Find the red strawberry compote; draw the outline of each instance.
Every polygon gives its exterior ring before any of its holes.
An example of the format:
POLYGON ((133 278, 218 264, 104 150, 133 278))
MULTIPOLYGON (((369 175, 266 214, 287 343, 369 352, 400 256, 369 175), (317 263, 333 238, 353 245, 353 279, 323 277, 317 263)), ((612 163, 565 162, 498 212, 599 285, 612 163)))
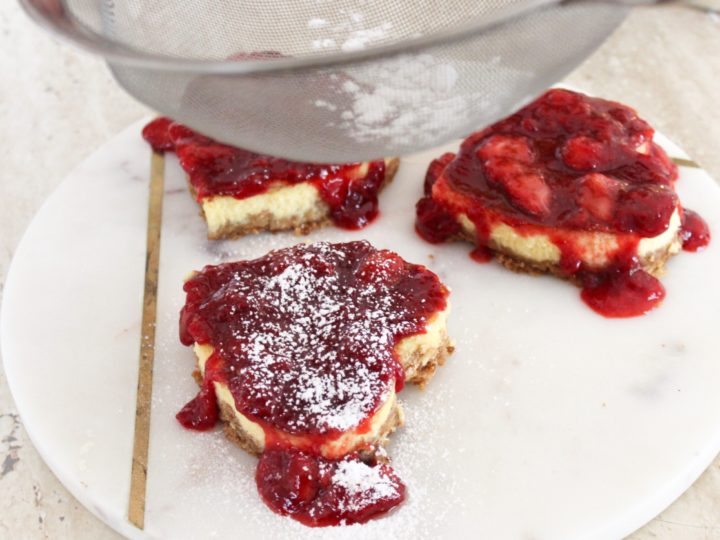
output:
MULTIPOLYGON (((425 197, 417 203, 416 231, 426 240, 435 243, 458 237, 472 239, 479 248, 488 248, 533 270, 549 271, 577 282, 584 288, 581 297, 592 309, 608 317, 626 317, 644 314, 659 304, 666 294, 662 285, 651 273, 660 270, 664 261, 683 244, 686 250, 696 251, 706 245, 711 235, 705 223, 694 213, 682 209, 674 187, 679 171, 661 148, 653 142, 654 130, 628 106, 566 90, 553 89, 511 116, 466 138, 457 155, 446 154, 431 163, 425 182, 425 197), (545 252, 536 258, 512 250, 527 239, 549 241, 552 256, 545 252), (498 231, 512 230, 513 239, 502 245, 498 231)), ((474 259, 486 260, 486 251, 476 249, 474 259)))
POLYGON ((356 452, 365 450, 361 443, 328 454, 329 443, 340 440, 346 433, 368 433, 372 419, 393 393, 402 390, 405 375, 394 348, 401 339, 423 333, 432 316, 446 308, 449 291, 427 268, 408 263, 394 253, 373 248, 369 243, 363 241, 340 244, 317 243, 276 250, 258 259, 207 266, 185 282, 186 303, 181 312, 180 333, 182 344, 212 345, 213 352, 205 364, 202 390, 176 417, 186 428, 202 430, 212 428, 218 416, 213 382, 229 388, 236 411, 263 428, 266 446, 257 471, 258 490, 271 509, 313 526, 362 522, 401 503, 406 489, 388 465, 363 461, 356 452))
POLYGON ((389 465, 362 459, 356 452, 337 460, 330 460, 296 450, 268 450, 263 453, 257 468, 256 481, 260 495, 268 506, 278 513, 290 516, 306 525, 315 526, 361 523, 387 511, 401 503, 405 496, 405 486, 389 465))
POLYGON ((212 196, 227 196, 242 199, 261 194, 279 183, 290 185, 306 182, 314 186, 330 209, 331 218, 337 226, 348 229, 361 229, 378 216, 378 194, 385 180, 386 166, 383 160, 371 161, 364 176, 358 174, 361 167, 360 163, 338 164, 320 164, 295 162, 260 154, 220 143, 168 118, 162 117, 151 121, 143 130, 143 136, 156 152, 176 152, 182 167, 186 172, 198 202, 212 196))

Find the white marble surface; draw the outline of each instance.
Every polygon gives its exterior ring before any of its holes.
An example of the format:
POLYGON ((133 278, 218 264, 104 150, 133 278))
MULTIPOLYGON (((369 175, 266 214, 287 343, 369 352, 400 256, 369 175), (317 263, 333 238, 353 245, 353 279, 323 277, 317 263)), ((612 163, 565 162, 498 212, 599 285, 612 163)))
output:
MULTIPOLYGON (((241 528, 248 537, 380 540, 387 537, 412 540, 476 535, 492 539, 537 538, 603 540, 629 533, 666 507, 698 477, 720 449, 720 370, 716 359, 720 336, 708 331, 720 322, 720 289, 713 286, 720 269, 720 243, 700 253, 675 258, 663 281, 668 293, 661 308, 643 317, 615 322, 597 315, 580 302, 578 289, 552 277, 517 276, 496 264, 476 265, 464 244, 431 246, 413 232, 414 204, 422 189, 419 182, 432 158, 457 147, 458 142, 404 158, 394 181, 383 193, 383 212, 371 226, 356 232, 329 227, 313 232, 307 240, 344 241, 361 238, 431 267, 454 292, 448 329, 458 345, 452 359, 424 393, 413 387, 402 392, 407 421, 388 446, 395 468, 408 485, 409 497, 403 507, 384 519, 353 528, 309 529, 269 512, 257 497, 252 480, 256 460, 230 444, 219 430, 203 435, 181 429, 173 416, 197 390, 188 370, 194 363, 192 352, 177 342, 177 315, 184 300, 180 284, 187 271, 214 262, 252 257, 299 241, 294 234, 258 235, 237 241, 210 242, 175 157, 166 159, 145 535, 129 526, 126 519, 142 294, 149 149, 140 136, 143 120, 126 128, 73 171, 37 214, 15 254, 4 292, 0 330, 6 375, 28 434, 51 469, 80 501, 114 528, 134 539, 230 537, 241 528)), ((720 187, 701 169, 682 167, 677 189, 684 204, 705 216, 712 231, 720 230, 720 187)), ((678 150, 657 136, 671 156, 682 157, 678 150)))
MULTIPOLYGON (((28 24, 12 1, 0 4, 0 67, 5 75, 0 90, 0 153, 4 164, 0 185, 0 195, 6 203, 0 218, 0 272, 3 276, 21 233, 45 197, 74 166, 100 143, 146 112, 116 89, 102 64, 55 43, 28 24)), ((569 78, 571 82, 595 93, 620 99, 637 106, 643 114, 683 146, 715 176, 720 177, 720 156, 715 149, 720 136, 716 73, 720 72, 720 22, 710 15, 677 8, 636 13, 595 57, 569 78)), ((114 534, 93 518, 71 498, 38 458, 23 432, 4 382, 0 383, 0 536, 12 538, 116 538, 114 534)), ((720 521, 716 510, 720 497, 720 472, 717 461, 680 500, 635 535, 635 539, 666 538, 711 539, 720 535, 720 521)))

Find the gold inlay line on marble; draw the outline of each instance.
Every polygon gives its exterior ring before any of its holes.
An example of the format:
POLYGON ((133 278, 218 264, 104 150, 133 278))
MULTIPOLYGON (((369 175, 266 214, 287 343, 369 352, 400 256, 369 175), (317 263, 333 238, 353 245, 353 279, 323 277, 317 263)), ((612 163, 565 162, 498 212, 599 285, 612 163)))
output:
POLYGON ((147 229, 145 273, 141 328, 134 439, 128 512, 129 521, 140 529, 144 529, 148 456, 155 339, 161 228, 164 182, 164 156, 153 152, 151 160, 147 229))
POLYGON ((693 168, 701 168, 699 164, 692 160, 683 158, 672 157, 671 159, 676 165, 681 166, 693 168))

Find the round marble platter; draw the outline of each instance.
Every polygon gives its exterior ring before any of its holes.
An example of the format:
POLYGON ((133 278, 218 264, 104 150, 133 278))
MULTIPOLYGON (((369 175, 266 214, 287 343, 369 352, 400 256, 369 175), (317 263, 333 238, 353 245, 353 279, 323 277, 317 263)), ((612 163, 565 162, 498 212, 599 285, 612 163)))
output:
MULTIPOLYGON (((2 313, 2 349, 8 381, 29 435, 52 470, 80 501, 114 529, 131 538, 197 539, 202 538, 413 538, 572 539, 619 538, 644 524, 681 494, 720 451, 720 236, 705 252, 674 257, 663 280, 668 295, 662 307, 643 317, 623 320, 602 319, 580 301, 578 289, 557 279, 514 274, 493 263, 481 265, 471 260, 465 243, 435 246, 422 242, 413 231, 414 207, 429 160, 458 143, 404 158, 394 183, 381 195, 381 217, 364 231, 350 232, 327 227, 303 239, 290 234, 258 235, 234 241, 210 242, 175 156, 167 156, 160 268, 156 348, 145 531, 136 530, 127 520, 143 284, 150 152, 136 123, 107 143, 75 170, 42 207, 19 246, 8 277, 2 313), (183 301, 182 280, 190 270, 221 261, 258 256, 271 249, 303 241, 364 239, 433 269, 453 290, 449 330, 458 348, 425 391, 403 390, 407 424, 393 436, 389 452, 410 493, 405 504, 388 516, 361 526, 310 529, 270 512, 259 499, 253 480, 256 460, 232 445, 219 430, 203 434, 183 430, 173 416, 197 390, 192 378, 193 354, 178 342, 178 313, 183 301)), ((677 188, 685 205, 703 214, 716 236, 720 231, 720 188, 702 170, 683 166, 677 188)), ((685 157, 670 141, 658 138, 673 157, 685 157)))

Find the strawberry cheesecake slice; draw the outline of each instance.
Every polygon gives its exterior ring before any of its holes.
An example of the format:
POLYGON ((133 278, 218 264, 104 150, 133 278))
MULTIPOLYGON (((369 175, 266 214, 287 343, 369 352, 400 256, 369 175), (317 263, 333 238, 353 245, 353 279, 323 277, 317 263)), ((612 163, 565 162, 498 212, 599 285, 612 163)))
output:
POLYGON ((683 247, 692 251, 703 247, 709 239, 707 227, 695 213, 683 209, 674 188, 679 171, 653 139, 654 130, 626 105, 555 88, 511 116, 465 139, 457 154, 447 153, 431 163, 425 181, 425 197, 418 202, 416 228, 421 236, 432 243, 460 237, 477 245, 472 257, 486 261, 493 256, 510 269, 535 273, 550 273, 574 281, 583 287, 582 298, 595 310, 607 316, 620 317, 644 314, 663 300, 664 290, 658 279, 668 259, 683 247))
POLYGON ((372 221, 378 214, 378 194, 392 179, 399 165, 397 158, 350 164, 322 164, 294 162, 249 151, 220 143, 168 118, 157 118, 143 129, 143 136, 157 152, 174 151, 187 175, 191 192, 199 204, 208 227, 208 237, 212 239, 233 238, 256 232, 293 230, 298 233, 306 233, 315 228, 332 223, 346 229, 360 229, 372 221))
POLYGON ((200 430, 212 428, 218 417, 225 421, 227 435, 248 452, 262 456, 258 472, 258 489, 270 507, 313 526, 366 520, 370 515, 340 516, 324 498, 324 519, 315 519, 310 510, 335 487, 310 478, 312 496, 293 493, 277 493, 294 482, 277 482, 277 475, 297 475, 299 466, 336 471, 349 467, 360 473, 396 479, 377 448, 386 442, 387 435, 403 423, 403 412, 396 395, 408 381, 424 385, 453 349, 446 330, 449 290, 427 268, 408 263, 394 253, 374 248, 363 241, 340 244, 317 243, 274 251, 258 259, 205 267, 185 282, 187 298, 181 314, 181 341, 195 348, 202 390, 177 416, 183 426, 200 430), (373 472, 366 468, 383 467, 373 472))

